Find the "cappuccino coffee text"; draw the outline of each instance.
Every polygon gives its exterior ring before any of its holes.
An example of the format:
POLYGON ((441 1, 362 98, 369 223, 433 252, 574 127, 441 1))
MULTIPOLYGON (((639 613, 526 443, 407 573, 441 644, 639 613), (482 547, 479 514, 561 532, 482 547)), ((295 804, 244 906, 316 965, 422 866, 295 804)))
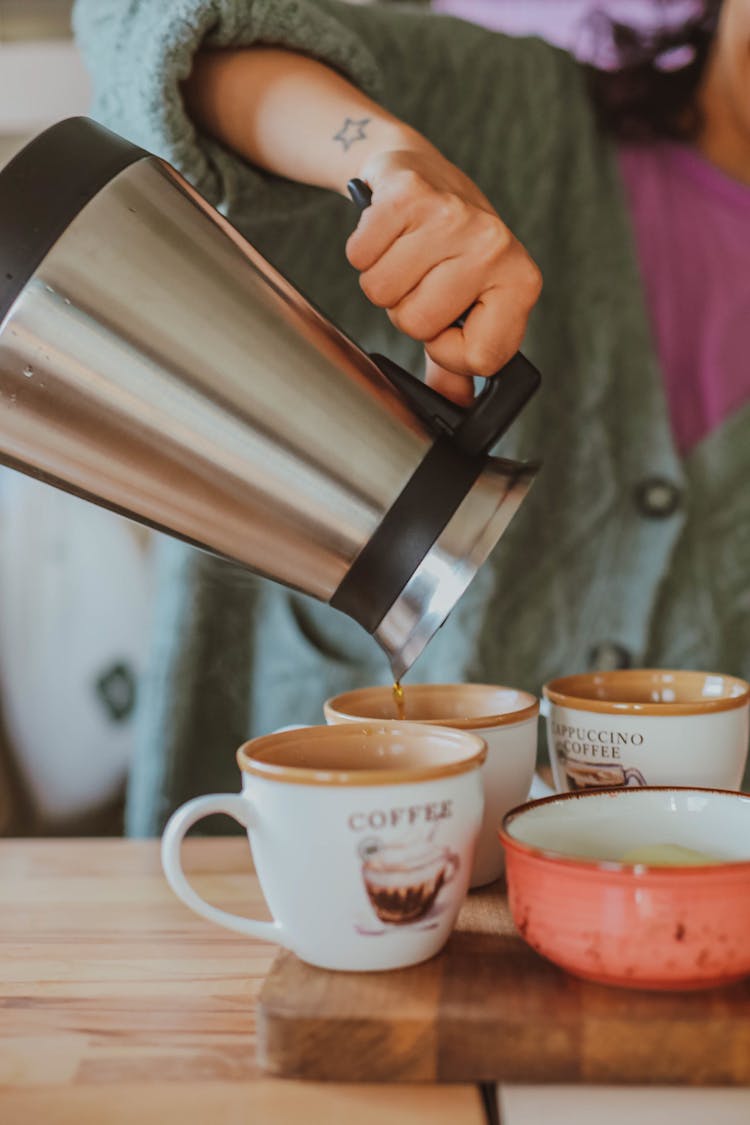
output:
POLYGON ((552 722, 552 732, 557 753, 565 756, 578 755, 586 758, 617 761, 621 759, 620 747, 641 747, 644 742, 644 734, 637 732, 630 733, 591 727, 576 727, 557 722, 552 722))

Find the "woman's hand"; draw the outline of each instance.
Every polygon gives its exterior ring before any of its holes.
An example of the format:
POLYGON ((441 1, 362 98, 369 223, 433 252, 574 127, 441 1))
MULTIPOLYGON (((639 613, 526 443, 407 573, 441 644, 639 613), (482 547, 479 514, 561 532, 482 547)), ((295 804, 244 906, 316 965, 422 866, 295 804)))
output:
POLYGON ((386 310, 393 324, 404 333, 426 344, 428 383, 461 404, 472 401, 471 375, 491 376, 519 350, 531 309, 541 293, 542 273, 475 184, 416 133, 413 145, 372 155, 357 172, 372 190, 372 205, 365 210, 347 244, 347 259, 360 273, 360 284, 368 299, 386 310), (471 308, 463 328, 452 327, 452 322, 471 308))
POLYGON ((540 271, 478 188, 425 138, 379 106, 339 74, 315 60, 276 47, 257 47, 199 52, 181 93, 196 125, 251 162, 282 176, 346 194, 346 181, 360 176, 372 189, 372 198, 346 248, 350 263, 360 272, 362 289, 375 304, 386 309, 396 328, 426 344, 428 383, 458 402, 469 402, 473 394, 470 375, 490 376, 512 357, 521 343, 529 314, 541 291, 540 271), (464 329, 451 327, 453 321, 471 307, 464 329))

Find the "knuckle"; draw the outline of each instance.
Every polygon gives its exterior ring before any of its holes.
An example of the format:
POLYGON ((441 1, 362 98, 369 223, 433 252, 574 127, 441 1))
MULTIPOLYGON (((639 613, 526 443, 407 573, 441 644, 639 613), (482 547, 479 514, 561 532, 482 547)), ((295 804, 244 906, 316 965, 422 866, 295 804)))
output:
POLYGON ((434 339, 425 343, 426 369, 426 381, 434 386, 434 380, 442 379, 444 372, 449 369, 452 373, 458 371, 455 350, 447 349, 442 341, 434 339))
POLYGON ((465 219, 466 213, 466 205, 462 200, 452 193, 443 193, 437 200, 435 204, 435 211, 436 217, 442 226, 456 227, 465 219))
POLYGON ((478 218, 475 234, 475 252, 478 260, 491 269, 496 269, 502 267, 506 260, 506 256, 513 243, 513 237, 508 230, 500 220, 491 216, 478 218))
POLYGON ((497 216, 487 215, 481 219, 480 233, 484 244, 489 254, 498 258, 506 253, 513 243, 513 236, 505 224, 497 216))
POLYGON ((345 252, 347 260, 354 269, 360 269, 364 256, 361 243, 361 239, 356 239, 356 232, 347 240, 345 252))
POLYGON ((490 377, 497 371, 500 364, 500 352, 485 341, 471 343, 467 346, 466 357, 472 373, 484 377, 490 377))
POLYGON ((395 328, 401 333, 408 334, 405 329, 402 323, 401 318, 397 310, 393 309, 387 309, 387 316, 395 328))
POLYGON ((367 220, 362 216, 356 229, 349 237, 346 244, 346 256, 349 263, 352 267, 361 273, 369 269, 377 259, 377 253, 379 241, 378 225, 372 223, 372 216, 368 215, 367 220))
POLYGON ((432 339, 437 333, 431 316, 426 310, 412 309, 402 314, 400 319, 403 332, 415 339, 424 342, 432 339))
POLYGON ((388 303, 386 289, 384 283, 379 279, 369 277, 366 272, 360 276, 359 283, 362 290, 370 302, 378 307, 386 308, 388 303))
POLYGON ((523 282, 525 290, 532 304, 536 301, 542 292, 543 284, 543 278, 541 270, 535 262, 530 257, 526 256, 524 265, 523 282))
POLYGON ((410 168, 401 169, 394 177, 393 184, 393 196, 397 199, 405 200, 412 199, 422 192, 426 188, 426 184, 421 174, 414 169, 410 168))

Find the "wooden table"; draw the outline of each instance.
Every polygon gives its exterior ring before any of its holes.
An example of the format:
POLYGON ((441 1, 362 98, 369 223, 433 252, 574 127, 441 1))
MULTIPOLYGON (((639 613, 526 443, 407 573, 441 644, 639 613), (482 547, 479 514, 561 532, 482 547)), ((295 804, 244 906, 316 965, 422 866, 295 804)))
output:
MULTIPOLYGON (((260 984, 275 954, 275 947, 227 932, 197 918, 176 900, 163 878, 156 841, 94 840, 0 840, 0 1122, 4 1125, 193 1125, 298 1125, 384 1125, 481 1125, 485 1120, 478 1089, 468 1086, 338 1085, 282 1081, 261 1076, 255 1062, 255 1003, 260 984)), ((189 839, 184 846, 184 863, 198 891, 220 907, 258 917, 268 917, 255 876, 251 875, 245 839, 189 839)))

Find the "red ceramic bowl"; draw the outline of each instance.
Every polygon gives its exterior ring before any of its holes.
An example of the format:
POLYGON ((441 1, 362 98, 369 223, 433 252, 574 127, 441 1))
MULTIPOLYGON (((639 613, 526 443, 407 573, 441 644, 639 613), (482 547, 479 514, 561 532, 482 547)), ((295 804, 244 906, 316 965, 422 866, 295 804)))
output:
POLYGON ((506 853, 506 868, 510 908, 519 933, 537 952, 575 975, 608 984, 647 989, 695 989, 730 983, 750 974, 750 796, 728 791, 663 787, 592 791, 566 794, 522 805, 506 814, 500 834, 506 853), (634 848, 672 844, 713 856, 714 861, 702 866, 664 866, 621 862, 621 857, 634 848))

